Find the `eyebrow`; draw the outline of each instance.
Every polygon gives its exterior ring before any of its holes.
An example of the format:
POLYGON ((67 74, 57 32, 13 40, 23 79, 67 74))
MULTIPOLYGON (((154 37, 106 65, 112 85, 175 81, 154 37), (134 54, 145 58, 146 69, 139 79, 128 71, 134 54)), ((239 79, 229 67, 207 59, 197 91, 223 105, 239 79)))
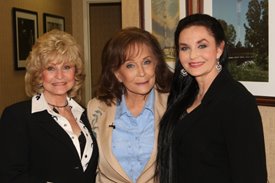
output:
POLYGON ((206 41, 204 42, 209 42, 207 41, 209 40, 203 39, 200 40, 196 43, 200 43, 206 41))
MULTIPOLYGON (((199 43, 206 41, 204 42, 208 42, 208 40, 207 40, 203 38, 203 39, 200 40, 195 43, 199 44, 201 44, 199 43)), ((185 46, 189 44, 183 43, 179 43, 180 46, 185 46)))

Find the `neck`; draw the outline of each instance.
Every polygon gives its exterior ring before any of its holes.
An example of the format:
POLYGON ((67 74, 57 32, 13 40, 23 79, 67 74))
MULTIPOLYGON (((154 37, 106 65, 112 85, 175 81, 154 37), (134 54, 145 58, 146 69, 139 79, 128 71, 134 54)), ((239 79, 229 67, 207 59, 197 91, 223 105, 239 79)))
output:
POLYGON ((50 106, 58 108, 63 108, 67 106, 68 105, 67 96, 68 95, 63 94, 65 95, 54 95, 48 92, 49 91, 45 91, 43 92, 44 96, 44 97, 46 101, 50 106))
POLYGON ((126 97, 125 99, 126 105, 129 110, 133 116, 138 116, 142 110, 146 102, 148 95, 140 95, 135 97, 131 96, 124 96, 126 97))
POLYGON ((66 103, 63 105, 56 105, 49 103, 47 104, 53 107, 54 108, 64 108, 68 106, 68 101, 66 99, 66 103))
POLYGON ((147 95, 125 95, 125 99, 127 104, 130 105, 135 105, 133 106, 138 105, 139 105, 146 102, 149 95, 150 94, 145 94, 147 95))

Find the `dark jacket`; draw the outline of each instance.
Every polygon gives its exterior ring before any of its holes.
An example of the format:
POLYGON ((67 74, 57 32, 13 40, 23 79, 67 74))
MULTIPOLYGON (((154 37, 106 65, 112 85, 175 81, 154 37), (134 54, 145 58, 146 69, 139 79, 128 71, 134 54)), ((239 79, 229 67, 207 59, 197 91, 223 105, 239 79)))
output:
MULTIPOLYGON (((5 109, 2 115, 0 123, 0 144, 1 148, 0 155, 0 183, 12 182, 25 183, 41 183, 46 181, 56 183, 91 183, 95 181, 96 171, 98 160, 98 146, 93 135, 93 153, 88 166, 84 173, 83 171, 80 158, 69 136, 56 122, 47 111, 44 111, 31 114, 31 101, 25 101, 11 106, 5 109)), ((85 111, 82 116, 81 119, 89 130, 92 135, 91 130, 85 111)))
POLYGON ((232 79, 228 71, 223 70, 213 82, 204 97, 201 105, 185 116, 183 120, 178 123, 175 129, 173 148, 175 168, 177 182, 196 183, 266 183, 267 177, 265 153, 263 130, 260 114, 256 104, 255 97, 248 92, 244 86, 232 79))

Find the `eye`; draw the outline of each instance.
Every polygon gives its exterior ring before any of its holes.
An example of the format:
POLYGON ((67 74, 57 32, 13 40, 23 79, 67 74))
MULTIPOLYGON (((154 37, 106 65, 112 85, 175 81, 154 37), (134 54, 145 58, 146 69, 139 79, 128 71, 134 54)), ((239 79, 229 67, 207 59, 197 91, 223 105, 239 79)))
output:
POLYGON ((201 44, 197 47, 201 49, 208 47, 207 46, 206 44, 205 44, 201 44))
POLYGON ((144 65, 148 65, 152 63, 152 61, 148 59, 147 59, 145 60, 144 61, 144 65))
POLYGON ((73 67, 70 65, 65 65, 64 68, 64 70, 69 70, 73 67))
POLYGON ((49 66, 45 69, 48 71, 55 71, 55 67, 51 66, 49 66))
POLYGON ((126 68, 130 69, 135 67, 135 65, 131 63, 127 63, 126 66, 126 68))
POLYGON ((187 51, 188 49, 188 47, 186 46, 181 46, 180 49, 180 51, 187 51))

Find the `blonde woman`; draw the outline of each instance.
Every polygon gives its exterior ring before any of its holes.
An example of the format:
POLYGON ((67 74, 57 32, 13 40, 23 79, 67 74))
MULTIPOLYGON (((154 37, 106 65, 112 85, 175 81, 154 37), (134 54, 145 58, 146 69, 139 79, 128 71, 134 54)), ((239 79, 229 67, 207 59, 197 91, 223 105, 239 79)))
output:
POLYGON ((0 160, 1 164, 0 173, 0 182, 4 183, 8 182, 33 183, 47 182, 70 183, 80 182, 83 183, 91 183, 95 181, 95 175, 98 159, 98 150, 96 141, 91 132, 91 128, 88 122, 85 109, 76 102, 80 99, 80 89, 85 77, 84 70, 79 47, 75 40, 70 34, 57 30, 53 30, 41 36, 34 45, 27 59, 25 79, 25 87, 27 95, 31 97, 31 100, 24 101, 10 106, 5 109, 2 115, 0 125, 0 135, 1 153, 0 160))

